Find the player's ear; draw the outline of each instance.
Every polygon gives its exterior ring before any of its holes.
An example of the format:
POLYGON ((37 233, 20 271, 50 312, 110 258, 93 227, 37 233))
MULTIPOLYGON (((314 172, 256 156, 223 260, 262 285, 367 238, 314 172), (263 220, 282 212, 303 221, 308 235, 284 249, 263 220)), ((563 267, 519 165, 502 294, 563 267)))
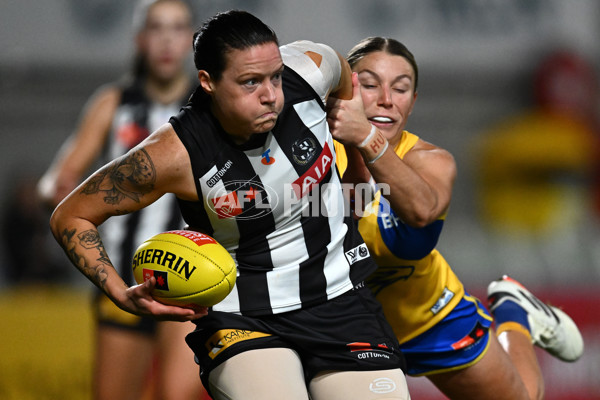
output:
POLYGON ((214 90, 214 86, 212 82, 212 80, 208 72, 204 70, 199 70, 198 73, 198 77, 200 84, 202 88, 206 93, 210 95, 212 94, 214 90))

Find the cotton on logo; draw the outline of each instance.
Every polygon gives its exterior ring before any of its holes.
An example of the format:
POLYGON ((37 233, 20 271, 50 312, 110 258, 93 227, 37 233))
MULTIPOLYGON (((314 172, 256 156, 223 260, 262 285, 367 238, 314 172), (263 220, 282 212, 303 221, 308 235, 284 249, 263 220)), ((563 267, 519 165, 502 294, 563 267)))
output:
POLYGON ((387 378, 379 378, 371 382, 369 386, 370 391, 374 393, 390 393, 396 390, 396 386, 395 382, 391 379, 387 378))

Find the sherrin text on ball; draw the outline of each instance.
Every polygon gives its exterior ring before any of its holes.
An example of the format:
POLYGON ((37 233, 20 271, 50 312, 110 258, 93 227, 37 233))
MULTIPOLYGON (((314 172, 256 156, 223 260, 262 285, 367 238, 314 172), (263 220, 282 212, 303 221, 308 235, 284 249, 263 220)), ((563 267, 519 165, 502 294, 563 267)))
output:
POLYGON ((234 286, 237 272, 235 262, 227 250, 222 246, 211 236, 198 232, 186 230, 176 230, 161 233, 153 236, 142 243, 137 249, 133 257, 132 267, 135 279, 139 284, 155 276, 156 286, 151 295, 157 300, 166 304, 182 306, 196 305, 205 306, 212 306, 220 302, 230 293, 234 286))

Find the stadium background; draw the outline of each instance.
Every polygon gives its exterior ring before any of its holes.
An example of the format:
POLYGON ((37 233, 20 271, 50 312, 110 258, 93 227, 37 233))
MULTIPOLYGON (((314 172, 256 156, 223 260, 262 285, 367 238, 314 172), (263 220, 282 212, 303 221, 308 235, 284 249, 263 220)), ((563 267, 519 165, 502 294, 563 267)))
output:
MULTIPOLYGON (((596 289, 600 281, 600 221, 591 207, 580 210, 588 217, 541 246, 534 238, 500 239, 481 222, 475 176, 480 166, 474 146, 493 125, 530 107, 530 79, 537 61, 550 51, 564 47, 587 57, 598 74, 600 67, 600 3, 594 0, 413 0, 307 0, 301 1, 231 0, 194 1, 200 21, 217 11, 240 7, 255 13, 276 30, 282 43, 301 38, 327 42, 343 54, 366 35, 393 36, 406 44, 414 53, 420 65, 419 100, 407 128, 454 153, 460 171, 450 212, 439 247, 471 292, 482 297, 489 281, 508 271, 530 286, 541 298, 563 306, 582 327, 586 342, 586 354, 575 365, 563 364, 540 353, 546 379, 548 399, 600 399, 600 323, 597 318, 600 299, 596 289)), ((18 213, 13 202, 17 185, 33 181, 44 170, 74 126, 84 101, 98 85, 116 79, 130 65, 132 46, 130 26, 132 3, 115 0, 50 0, 42 2, 8 0, 0 5, 0 155, 3 167, 0 176, 0 211, 4 221, 0 254, 6 256, 17 234, 28 235, 6 221, 18 213)), ((35 265, 32 277, 17 285, 11 283, 9 271, 21 268, 21 264, 3 256, 0 271, 0 399, 87 398, 92 329, 87 305, 91 286, 69 266, 50 237, 43 238, 22 262, 35 265)), ((439 398, 423 379, 414 381, 413 398, 439 398)), ((31 186, 25 185, 25 198, 16 203, 21 206, 31 199, 31 186)))

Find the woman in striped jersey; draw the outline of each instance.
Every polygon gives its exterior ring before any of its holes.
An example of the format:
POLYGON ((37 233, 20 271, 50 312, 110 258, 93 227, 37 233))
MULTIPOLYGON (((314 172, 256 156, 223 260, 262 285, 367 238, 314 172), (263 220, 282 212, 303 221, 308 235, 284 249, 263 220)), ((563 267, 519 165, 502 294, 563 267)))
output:
POLYGON ((342 185, 335 166, 333 141, 327 125, 324 103, 330 96, 350 97, 351 91, 350 69, 345 59, 328 46, 300 40, 280 48, 275 33, 259 19, 244 11, 229 11, 210 18, 194 35, 194 59, 200 84, 183 110, 131 151, 97 171, 57 207, 51 220, 52 231, 74 264, 120 307, 131 312, 165 319, 194 320, 198 328, 185 339, 196 354, 203 382, 215 399, 284 399, 288 400, 408 399, 402 356, 390 327, 372 293, 364 286, 364 279, 376 268, 351 216, 344 215, 342 185), (176 193, 185 221, 193 229, 208 233, 227 248, 238 264, 236 287, 226 299, 209 310, 202 306, 192 309, 164 305, 153 300, 149 293, 156 283, 153 278, 140 285, 127 287, 106 255, 97 227, 110 217, 144 208, 167 193, 176 193))

